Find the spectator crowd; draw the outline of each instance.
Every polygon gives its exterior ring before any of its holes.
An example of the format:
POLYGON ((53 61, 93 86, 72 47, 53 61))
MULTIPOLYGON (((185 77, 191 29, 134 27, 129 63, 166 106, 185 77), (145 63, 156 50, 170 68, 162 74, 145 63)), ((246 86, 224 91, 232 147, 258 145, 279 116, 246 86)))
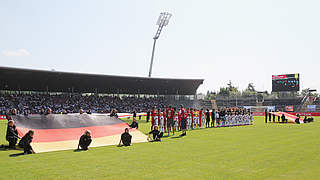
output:
POLYGON ((90 95, 72 94, 61 94, 57 95, 43 94, 0 94, 0 114, 6 114, 9 110, 16 109, 18 114, 40 114, 47 111, 47 109, 51 109, 51 113, 57 114, 64 113, 78 113, 81 109, 85 111, 90 111, 93 113, 109 113, 115 108, 118 112, 131 112, 135 111, 140 112, 145 112, 155 106, 162 108, 166 106, 167 102, 165 98, 161 97, 152 97, 148 98, 144 97, 131 97, 105 96, 90 95))

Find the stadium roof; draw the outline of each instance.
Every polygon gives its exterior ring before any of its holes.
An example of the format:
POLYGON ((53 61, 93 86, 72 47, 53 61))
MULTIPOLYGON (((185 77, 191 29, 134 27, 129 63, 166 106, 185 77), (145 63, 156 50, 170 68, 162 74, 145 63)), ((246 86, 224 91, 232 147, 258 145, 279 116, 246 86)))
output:
POLYGON ((94 93, 96 92, 110 94, 131 94, 176 95, 194 95, 199 87, 203 82, 203 79, 175 79, 134 77, 91 74, 52 71, 50 71, 2 67, 0 67, 0 90, 18 91, 63 92, 94 93))

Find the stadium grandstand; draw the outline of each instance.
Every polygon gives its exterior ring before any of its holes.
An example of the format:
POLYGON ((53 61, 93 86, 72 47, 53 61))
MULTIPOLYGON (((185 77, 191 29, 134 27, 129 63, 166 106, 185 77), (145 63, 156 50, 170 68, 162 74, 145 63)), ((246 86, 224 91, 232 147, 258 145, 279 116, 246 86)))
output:
POLYGON ((50 108, 53 113, 74 112, 79 112, 80 109, 89 110, 100 113, 109 113, 114 107, 120 112, 146 111, 154 106, 163 107, 169 104, 176 105, 183 102, 186 106, 192 107, 198 105, 195 102, 197 89, 203 83, 204 79, 181 79, 153 78, 118 76, 64 72, 26 69, 4 67, 0 67, 0 80, 1 100, 0 107, 1 113, 5 113, 9 109, 15 108, 21 113, 28 113, 35 114, 39 113, 44 109, 50 108))

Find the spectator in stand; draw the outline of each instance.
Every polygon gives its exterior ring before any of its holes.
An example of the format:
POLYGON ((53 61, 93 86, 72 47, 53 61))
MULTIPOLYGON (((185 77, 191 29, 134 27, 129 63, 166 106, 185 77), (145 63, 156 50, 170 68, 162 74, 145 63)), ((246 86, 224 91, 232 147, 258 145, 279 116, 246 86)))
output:
POLYGON ((98 96, 94 95, 88 96, 84 96, 80 94, 72 93, 74 94, 61 94, 57 95, 43 94, 0 94, 0 112, 15 108, 17 109, 17 113, 22 112, 28 111, 28 114, 47 114, 46 109, 50 108, 53 114, 64 114, 64 109, 68 113, 78 113, 81 108, 87 109, 91 109, 92 112, 99 113, 110 113, 113 108, 117 108, 119 112, 132 112, 139 109, 141 112, 145 112, 149 109, 154 106, 158 106, 160 108, 164 108, 168 103, 166 99, 162 97, 150 98, 124 97, 121 98, 116 96, 98 96))
POLYGON ((48 115, 52 113, 52 112, 51 108, 47 108, 46 114, 44 115, 48 115))

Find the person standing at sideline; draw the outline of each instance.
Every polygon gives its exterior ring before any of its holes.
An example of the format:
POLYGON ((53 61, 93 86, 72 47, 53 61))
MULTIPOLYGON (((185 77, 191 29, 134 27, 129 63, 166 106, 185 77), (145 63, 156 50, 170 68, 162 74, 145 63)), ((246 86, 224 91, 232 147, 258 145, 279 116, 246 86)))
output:
POLYGON ((206 114, 206 128, 209 128, 210 126, 210 113, 209 109, 207 109, 206 114))
POLYGON ((180 105, 180 109, 179 113, 181 117, 181 126, 182 134, 179 136, 186 136, 186 125, 187 121, 186 123, 187 117, 187 113, 184 107, 182 106, 184 105, 180 105))
POLYGON ((275 113, 274 111, 272 115, 273 117, 273 123, 275 123, 275 113))
POLYGON ((174 136, 174 119, 173 121, 174 115, 174 111, 172 107, 171 108, 171 104, 168 109, 167 107, 166 113, 167 119, 167 128, 168 136, 170 136, 170 132, 171 130, 174 136))
POLYGON ((266 108, 265 113, 265 123, 267 123, 267 120, 268 112, 266 108))
POLYGON ((151 114, 151 130, 153 130, 155 125, 157 124, 155 124, 157 120, 158 122, 156 107, 153 107, 151 114))
POLYGON ((215 109, 212 109, 211 116, 211 127, 214 127, 215 117, 215 109))
POLYGON ((271 109, 268 113, 269 117, 269 124, 271 121, 271 117, 272 113, 271 115, 271 109))
POLYGON ((150 119, 150 111, 149 110, 147 111, 146 122, 148 123, 150 119))

